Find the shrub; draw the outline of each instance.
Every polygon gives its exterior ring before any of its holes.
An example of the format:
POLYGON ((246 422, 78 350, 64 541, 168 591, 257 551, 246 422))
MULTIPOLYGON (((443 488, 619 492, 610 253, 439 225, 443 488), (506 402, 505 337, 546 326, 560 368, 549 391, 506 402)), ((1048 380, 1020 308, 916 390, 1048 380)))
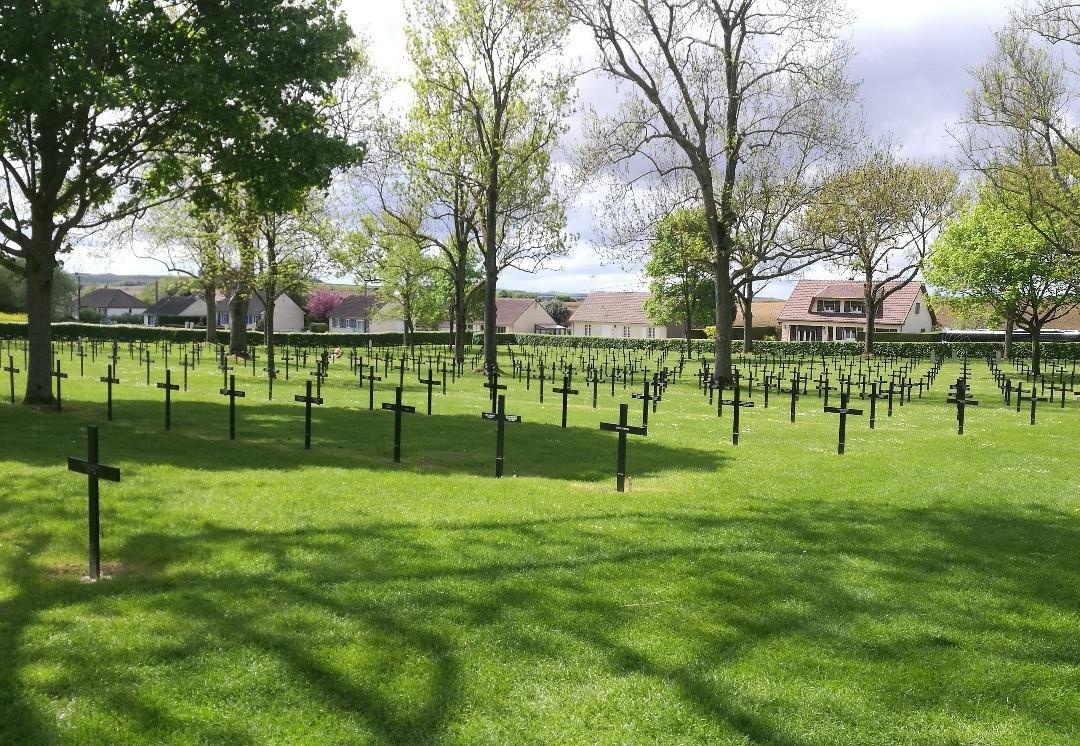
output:
POLYGON ((324 322, 312 322, 309 326, 309 332, 314 333, 323 334, 328 332, 329 328, 328 324, 324 322))

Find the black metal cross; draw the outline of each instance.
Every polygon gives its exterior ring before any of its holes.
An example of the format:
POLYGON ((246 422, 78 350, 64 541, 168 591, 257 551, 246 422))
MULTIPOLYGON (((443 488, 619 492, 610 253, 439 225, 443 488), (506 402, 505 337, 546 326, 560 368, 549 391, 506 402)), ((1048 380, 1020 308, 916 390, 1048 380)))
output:
POLYGON ((311 404, 322 405, 324 400, 319 396, 312 396, 312 384, 310 379, 305 380, 306 390, 304 395, 294 395, 294 401, 305 403, 305 424, 304 445, 305 449, 310 449, 311 437, 311 404))
POLYGON ((740 420, 740 412, 742 408, 751 408, 755 406, 753 401, 741 401, 741 384, 737 378, 734 384, 733 395, 731 399, 722 401, 733 408, 732 423, 732 443, 735 447, 739 444, 740 420))
POLYGON ((647 427, 637 427, 628 425, 628 407, 627 403, 621 403, 619 423, 600 423, 600 429, 604 431, 613 431, 619 433, 617 460, 617 492, 624 492, 624 488, 626 469, 626 447, 628 434, 647 436, 647 427))
POLYGON ((965 378, 960 377, 950 389, 953 393, 947 398, 947 402, 956 404, 957 408, 958 435, 963 435, 964 431, 965 415, 965 410, 966 406, 978 406, 978 401, 969 397, 967 384, 965 378))
POLYGON ((369 372, 367 376, 364 376, 361 372, 361 380, 368 380, 369 396, 369 410, 373 410, 374 390, 374 381, 382 381, 382 378, 375 375, 376 367, 374 363, 369 366, 369 372))
POLYGON ((1019 411, 1021 400, 1025 400, 1030 401, 1030 425, 1035 425, 1036 421, 1036 402, 1048 402, 1048 397, 1041 397, 1037 395, 1037 388, 1033 385, 1031 390, 1031 394, 1027 396, 1021 396, 1020 389, 1021 384, 1017 385, 1017 411, 1019 411))
POLYGON ((553 393, 561 394, 562 400, 561 427, 565 429, 567 421, 568 395, 578 395, 578 390, 570 388, 570 375, 564 373, 562 388, 552 388, 553 393))
POLYGON ((96 580, 100 577, 99 522, 99 478, 115 482, 121 481, 119 469, 99 463, 98 444, 98 429, 94 426, 88 426, 87 431, 88 455, 86 460, 68 457, 68 470, 87 475, 88 479, 89 555, 89 577, 96 580))
POLYGON ((9 355, 9 361, 8 366, 3 369, 5 372, 9 373, 10 387, 10 400, 11 404, 15 404, 15 374, 20 372, 20 370, 14 367, 13 356, 9 355))
POLYGON ((166 368, 166 379, 164 383, 156 383, 157 388, 165 390, 165 430, 170 430, 171 422, 171 392, 180 389, 179 385, 171 383, 171 370, 166 368))
POLYGON ((841 391, 841 407, 826 407, 823 411, 840 415, 839 424, 838 454, 842 455, 845 451, 846 427, 846 418, 850 415, 861 416, 864 410, 848 408, 848 403, 849 395, 847 391, 841 391))
POLYGON ((642 393, 637 393, 631 394, 631 399, 638 399, 642 401, 642 426, 647 428, 649 415, 649 403, 655 399, 651 392, 651 385, 648 379, 643 380, 643 388, 642 393))
MULTIPOLYGON (((489 389, 492 407, 492 411, 496 410, 498 391, 507 389, 507 385, 501 385, 498 383, 499 375, 497 370, 492 370, 489 374, 489 381, 483 384, 484 387, 489 389)), ((541 403, 542 401, 542 394, 541 396, 541 403)))
POLYGON ((496 443, 495 474, 496 478, 501 478, 503 474, 504 452, 504 426, 506 422, 515 423, 522 421, 520 416, 505 414, 505 396, 501 394, 498 397, 497 408, 495 412, 486 412, 481 414, 483 419, 496 421, 496 443))
POLYGON ((229 397, 229 436, 230 440, 235 440, 235 398, 244 398, 247 394, 242 390, 237 390, 235 386, 235 376, 230 374, 228 387, 220 389, 220 394, 229 397))
POLYGON ((393 462, 400 463, 401 440, 401 417, 402 413, 415 413, 415 407, 402 404, 402 386, 397 386, 396 390, 394 403, 382 403, 382 409, 387 410, 394 411, 395 415, 394 449, 393 462))
POLYGON ((100 382, 107 384, 107 420, 112 421, 113 406, 112 387, 115 383, 117 385, 121 383, 120 379, 114 377, 114 369, 113 365, 107 365, 107 376, 99 378, 100 382))
POLYGON ((439 380, 433 378, 430 362, 427 369, 427 378, 418 380, 419 383, 427 386, 427 409, 426 414, 430 416, 431 414, 433 386, 443 385, 443 381, 439 380))
POLYGON ((55 371, 51 372, 51 376, 57 378, 56 403, 56 409, 60 411, 62 404, 61 380, 68 377, 68 374, 61 372, 60 362, 57 358, 55 366, 55 371))

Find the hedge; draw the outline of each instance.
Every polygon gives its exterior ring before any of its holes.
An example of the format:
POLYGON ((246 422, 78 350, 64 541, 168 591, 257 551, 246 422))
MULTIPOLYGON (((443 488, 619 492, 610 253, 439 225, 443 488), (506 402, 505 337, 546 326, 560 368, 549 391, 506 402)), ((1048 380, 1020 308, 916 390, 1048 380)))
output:
MULTIPOLYGON (((205 329, 166 328, 131 325, 103 325, 64 322, 51 325, 55 341, 94 340, 126 342, 202 342, 205 338, 205 329)), ((683 352, 687 342, 682 338, 651 339, 603 338, 509 333, 495 335, 498 347, 535 346, 572 350, 626 350, 683 352)), ((875 341, 874 348, 876 354, 889 357, 929 357, 932 352, 943 356, 966 355, 973 359, 987 359, 1004 350, 1004 342, 875 341)), ((370 345, 382 348, 403 346, 402 333, 275 333, 275 342, 281 346, 362 348, 370 345)), ((862 342, 814 342, 757 341, 754 354, 792 356, 857 356, 862 354, 862 342)), ((1043 359, 1080 360, 1080 342, 1043 342, 1042 348, 1043 359)), ((413 333, 413 345, 449 345, 452 340, 448 331, 413 333)), ((27 339, 27 324, 18 322, 0 322, 0 339, 27 339)), ((692 340, 691 345, 695 355, 710 355, 714 349, 712 340, 692 340)), ((1030 357, 1031 342, 1016 342, 1013 347, 1017 357, 1030 357)), ((249 344, 260 345, 264 342, 262 332, 248 332, 249 344)), ((223 345, 230 339, 228 331, 218 330, 218 338, 223 345)), ((732 342, 733 355, 741 353, 742 340, 732 342)), ((473 335, 473 345, 482 345, 482 333, 473 335)))

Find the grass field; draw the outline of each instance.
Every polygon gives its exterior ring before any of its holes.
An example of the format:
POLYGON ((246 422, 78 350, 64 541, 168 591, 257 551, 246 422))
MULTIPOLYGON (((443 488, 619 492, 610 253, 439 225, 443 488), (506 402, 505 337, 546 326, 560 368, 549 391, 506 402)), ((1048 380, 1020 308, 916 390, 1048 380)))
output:
POLYGON ((405 401, 419 410, 404 420, 402 465, 391 464, 393 415, 377 408, 392 397, 392 384, 377 383, 375 412, 339 360, 314 418, 312 451, 305 452, 298 382, 278 382, 275 402, 266 402, 264 379, 241 378, 237 442, 229 442, 220 375, 207 363, 175 397, 171 432, 163 432, 163 397, 133 362, 122 360, 113 423, 105 423, 102 360, 64 382, 64 414, 0 405, 0 743, 410 743, 1061 744, 1080 742, 1080 403, 1040 407, 1037 426, 1003 405, 982 363, 975 367, 978 408, 969 411, 965 436, 956 436, 955 409, 943 401, 959 366, 948 363, 932 392, 867 429, 866 416, 850 420, 846 456, 836 456, 837 421, 811 393, 791 425, 784 398, 743 412, 741 446, 730 445, 730 409, 719 421, 688 376, 670 388, 644 437, 629 439, 627 493, 614 492, 615 436, 597 429, 631 393, 602 394, 596 411, 582 381, 563 431, 558 399, 507 379, 507 410, 525 421, 507 426, 506 478, 493 480, 494 425, 479 418, 487 396, 477 375, 457 381, 425 417, 423 389, 408 375, 405 401), (101 460, 122 469, 122 483, 102 486, 102 558, 108 579, 86 583, 86 479, 65 469, 66 456, 85 456, 85 425, 101 425, 101 460))

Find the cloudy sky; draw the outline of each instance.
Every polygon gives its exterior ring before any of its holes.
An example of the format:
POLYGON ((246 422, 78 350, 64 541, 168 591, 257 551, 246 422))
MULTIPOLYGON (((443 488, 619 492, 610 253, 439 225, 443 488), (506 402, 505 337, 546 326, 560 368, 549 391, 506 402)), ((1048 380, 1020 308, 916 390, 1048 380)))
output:
MULTIPOLYGON (((964 90, 972 84, 967 70, 987 58, 992 48, 991 32, 1004 24, 1010 3, 1000 0, 847 0, 857 19, 847 33, 857 54, 851 64, 849 77, 861 82, 861 96, 868 125, 877 133, 890 133, 908 157, 949 157, 952 148, 946 127, 957 120, 964 106, 964 90)), ((500 287, 536 291, 587 292, 591 290, 632 290, 645 288, 637 268, 604 265, 593 246, 583 239, 567 257, 545 271, 536 274, 508 271, 500 281, 500 287)), ((393 75, 402 76, 409 74, 404 58, 404 0, 343 0, 343 7, 355 29, 371 39, 371 51, 376 64, 393 75)), ((158 267, 123 256, 102 259, 83 255, 76 257, 73 267, 81 271, 158 272, 158 267)), ((584 237, 593 236, 593 215, 584 203, 569 213, 570 230, 584 237)), ((589 37, 576 36, 568 52, 575 58, 589 60, 592 53, 589 37)), ((601 109, 617 102, 597 100, 595 93, 604 91, 601 81, 590 81, 590 103, 601 109)), ((765 296, 786 297, 791 284, 774 284, 764 289, 765 296)))

